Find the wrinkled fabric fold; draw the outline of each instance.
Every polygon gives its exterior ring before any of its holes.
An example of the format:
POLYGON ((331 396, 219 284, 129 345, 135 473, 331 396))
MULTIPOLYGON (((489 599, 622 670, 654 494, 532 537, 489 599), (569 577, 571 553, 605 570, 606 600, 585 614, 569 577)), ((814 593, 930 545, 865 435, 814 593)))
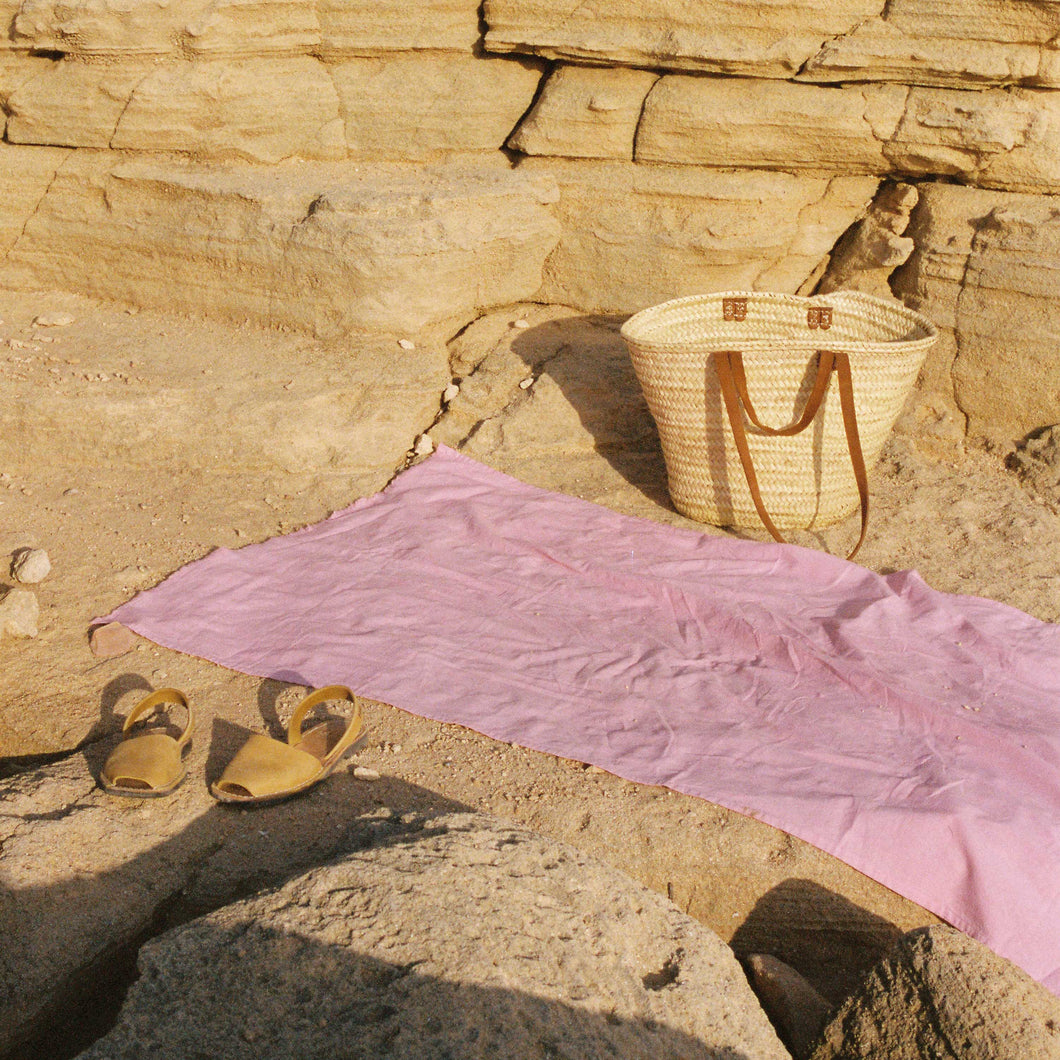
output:
POLYGON ((583 501, 534 488, 443 447, 378 493, 300 532, 234 551, 219 549, 107 615, 157 643, 251 674, 312 686, 340 683, 361 694, 436 720, 458 723, 498 739, 597 765, 633 781, 671 787, 766 821, 827 851, 977 938, 1060 994, 1060 629, 995 601, 936 592, 911 570, 883 576, 844 560, 793 546, 732 540, 625 516, 583 501))

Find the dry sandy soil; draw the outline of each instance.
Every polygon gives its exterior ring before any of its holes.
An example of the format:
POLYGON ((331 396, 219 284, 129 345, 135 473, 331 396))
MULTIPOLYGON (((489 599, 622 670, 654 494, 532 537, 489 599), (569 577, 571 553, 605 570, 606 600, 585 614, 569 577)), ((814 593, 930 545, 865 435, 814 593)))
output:
MULTIPOLYGON (((382 705, 369 706, 370 744, 355 761, 382 774, 370 783, 341 771, 308 797, 246 816, 214 806, 204 787, 248 730, 274 732, 304 690, 228 671, 145 642, 121 658, 97 659, 87 645, 93 619, 216 546, 238 547, 307 525, 381 487, 402 468, 422 431, 536 485, 573 493, 631 513, 690 526, 669 508, 660 453, 613 320, 590 319, 557 307, 517 306, 478 321, 447 347, 445 337, 364 337, 337 344, 92 303, 66 294, 0 293, 0 584, 11 586, 7 556, 28 545, 48 550, 54 570, 36 589, 42 608, 37 638, 0 640, 0 788, 28 772, 80 757, 96 770, 129 709, 149 687, 179 685, 198 707, 200 727, 191 762, 193 780, 164 805, 128 806, 93 790, 76 795, 96 831, 64 832, 66 848, 25 871, 20 885, 45 887, 71 872, 83 879, 165 844, 170 859, 188 859, 190 882, 159 919, 161 925, 185 918, 315 855, 293 837, 343 826, 362 813, 467 807, 510 818, 584 849, 667 895, 744 953, 771 951, 795 965, 835 1001, 899 934, 936 918, 834 859, 759 822, 664 789, 646 788, 575 762, 513 747, 382 705), (237 844, 243 869, 238 888, 210 861, 224 844, 237 844), (74 317, 66 327, 35 327, 37 314, 63 311, 74 317), (462 391, 445 412, 441 393, 455 376, 462 391)), ((1060 619, 1060 521, 1051 498, 1032 494, 1005 468, 1004 453, 966 449, 923 408, 907 414, 873 475, 874 516, 860 562, 881 572, 914 566, 934 588, 997 598, 1052 622, 1060 619)), ((841 551, 854 534, 853 522, 799 542, 841 551)))

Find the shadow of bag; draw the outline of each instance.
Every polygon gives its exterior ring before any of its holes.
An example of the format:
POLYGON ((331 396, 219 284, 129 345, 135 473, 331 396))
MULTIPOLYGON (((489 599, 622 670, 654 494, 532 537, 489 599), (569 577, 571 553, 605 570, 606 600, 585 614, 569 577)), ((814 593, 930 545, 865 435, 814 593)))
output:
POLYGON ((817 528, 839 522, 861 505, 861 535, 850 557, 860 549, 867 529, 869 502, 866 468, 874 466, 937 335, 933 323, 897 302, 850 290, 809 298, 775 293, 734 291, 680 298, 641 311, 625 322, 621 332, 661 439, 672 501, 679 512, 699 522, 741 528, 765 527, 780 542, 784 530, 817 528))

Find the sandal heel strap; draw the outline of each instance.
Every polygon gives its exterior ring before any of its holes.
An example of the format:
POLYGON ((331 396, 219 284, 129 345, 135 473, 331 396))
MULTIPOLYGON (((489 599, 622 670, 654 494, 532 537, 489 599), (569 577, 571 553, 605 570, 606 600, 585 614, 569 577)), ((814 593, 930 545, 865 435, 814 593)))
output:
POLYGON ((124 723, 122 732, 127 732, 132 726, 138 720, 155 707, 162 704, 169 703, 184 707, 187 713, 187 721, 183 731, 176 741, 178 747, 182 748, 189 740, 195 728, 194 714, 187 698, 181 691, 175 688, 163 688, 155 691, 144 698, 131 710, 124 723))
MULTIPOLYGON (((345 686, 333 685, 321 688, 312 692, 301 701, 293 713, 289 723, 287 740, 290 745, 294 745, 300 742, 302 724, 307 713, 315 706, 331 700, 344 700, 352 702, 356 705, 357 701, 351 690, 345 686)), ((360 710, 358 705, 355 717, 359 720, 360 710)))

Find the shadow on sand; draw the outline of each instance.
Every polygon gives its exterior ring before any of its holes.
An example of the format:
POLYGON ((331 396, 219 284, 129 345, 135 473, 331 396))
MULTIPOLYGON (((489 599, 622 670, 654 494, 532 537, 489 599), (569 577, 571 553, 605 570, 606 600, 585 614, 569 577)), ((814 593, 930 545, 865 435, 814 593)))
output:
POLYGON ((902 931, 890 921, 866 910, 811 880, 792 878, 782 882, 761 897, 730 940, 731 947, 741 959, 755 953, 769 954, 785 962, 805 977, 827 1000, 837 1005, 854 990, 868 970, 890 952, 902 935, 902 931))
MULTIPOLYGON (((210 732, 206 771, 166 800, 127 800, 85 790, 117 740, 122 697, 150 689, 145 677, 127 672, 102 690, 100 729, 112 735, 89 744, 65 766, 39 766, 3 783, 0 799, 24 790, 45 792, 65 767, 67 784, 73 767, 80 794, 33 817, 23 811, 14 826, 33 820, 32 842, 43 852, 40 877, 60 882, 34 886, 35 864, 22 846, 0 892, 0 1059, 72 1058, 112 1028, 130 985, 137 981, 137 955, 144 941, 343 854, 429 837, 432 817, 475 809, 396 777, 365 784, 344 772, 290 802, 248 809, 214 804, 200 787, 216 778, 248 731, 217 718, 210 732), (107 872, 85 872, 96 848, 107 872)), ((429 1042, 441 1040, 435 1022, 445 1023, 445 1040, 466 1042, 465 1057, 672 1056, 741 1060, 732 1050, 713 1051, 679 1031, 644 1021, 621 1020, 512 989, 442 981, 370 955, 268 931, 262 937, 263 952, 278 955, 250 966, 236 962, 203 970, 202 981, 180 983, 181 992, 207 991, 214 1004, 164 1003, 173 1026, 160 1025, 154 1056, 193 1056, 208 1041, 211 1056, 442 1056, 429 1042), (371 998, 400 979, 410 1007, 398 1013, 391 1002, 371 998), (314 1046, 319 1023, 339 1021, 343 1034, 331 1030, 314 1046), (526 1049, 512 1051, 513 1027, 526 1049), (296 1040, 290 1037, 295 1024, 305 1032, 296 1040)), ((770 952, 812 975, 805 954, 824 964, 846 961, 839 978, 851 986, 898 936, 898 929, 810 881, 789 879, 760 900, 732 941, 735 953, 770 952), (851 955, 849 941, 852 930, 865 944, 851 955)), ((286 684, 264 680, 257 695, 260 714, 273 736, 283 734, 277 702, 286 684)), ((179 989, 152 982, 144 990, 179 989)))
MULTIPOLYGON (((142 675, 125 673, 111 681, 101 693, 101 717, 89 742, 63 762, 3 762, 8 779, 0 782, 0 824, 9 836, 31 821, 30 846, 20 844, 17 864, 10 844, 0 865, 0 947, 0 1057, 4 1060, 62 1060, 78 1053, 112 1024, 135 970, 136 952, 146 939, 338 855, 408 834, 423 817, 468 809, 441 795, 391 777, 367 785, 340 771, 298 800, 250 809, 222 806, 209 799, 204 790, 247 737, 247 730, 219 719, 193 737, 209 745, 205 776, 191 776, 173 796, 157 800, 121 799, 96 790, 84 797, 84 768, 95 779, 118 738, 122 720, 116 706, 128 692, 141 695, 152 687, 142 675), (19 813, 16 820, 3 821, 3 803, 13 806, 17 792, 39 790, 42 813, 19 813), (74 802, 47 790, 61 785, 56 771, 72 769, 78 776, 74 802), (84 871, 97 849, 100 863, 117 866, 98 874, 84 871), (39 878, 60 880, 47 886, 17 885, 11 881, 33 880, 39 866, 39 878), (140 851, 122 861, 125 850, 140 851)), ((273 736, 279 723, 276 701, 286 685, 266 680, 259 688, 259 710, 273 736)))
MULTIPOLYGON (((433 834, 431 818, 472 808, 402 780, 384 777, 368 785, 340 772, 296 800, 248 810, 208 803, 187 784, 166 800, 123 800, 98 792, 35 816, 41 841, 58 856, 45 873, 61 880, 46 886, 13 886, 10 874, 0 895, 0 1056, 5 1060, 66 1060, 111 1033, 90 1056, 212 1057, 491 1057, 680 1057, 745 1060, 731 1048, 714 1049, 678 1030, 647 1020, 631 1020, 538 997, 513 987, 465 984, 444 980, 372 955, 254 925, 253 960, 242 960, 213 924, 195 921, 209 964, 192 973, 156 977, 150 958, 137 970, 137 956, 145 941, 341 855, 382 846, 413 843, 433 834), (150 1024, 128 1031, 115 1020, 131 986, 157 998, 150 1024), (140 851, 104 873, 88 874, 77 866, 90 858, 97 835, 111 865, 124 846, 140 851), (143 830, 141 817, 157 807, 164 813, 156 842, 143 830)), ((240 726, 214 719, 205 779, 209 783, 247 735, 240 726)), ((126 673, 109 684, 101 696, 101 725, 116 734, 121 720, 115 708, 125 694, 150 687, 142 676, 126 673)), ((285 684, 266 680, 259 689, 259 709, 270 730, 280 725, 276 702, 285 684)), ((94 778, 116 740, 102 738, 78 753, 94 778)), ((49 785, 49 766, 5 782, 10 791, 49 785)), ((32 879, 32 865, 17 864, 14 878, 32 879)))
MULTIPOLYGON (((511 348, 536 375, 545 374, 555 382, 593 440, 595 450, 617 473, 653 503, 672 512, 676 511, 669 494, 667 472, 657 428, 648 407, 620 329, 628 316, 586 315, 555 318, 522 331, 511 341, 511 348)), ((714 363, 705 358, 703 389, 703 425, 725 419, 714 363)), ((733 468, 721 445, 704 450, 712 482, 717 483, 718 498, 727 496, 733 468)), ((821 484, 823 421, 819 414, 811 426, 814 458, 806 464, 805 475, 812 476, 819 494, 821 484)), ((791 397, 790 419, 794 420, 802 412, 813 384, 815 366, 809 361, 799 387, 791 397)), ((749 540, 769 540, 764 527, 748 532, 741 527, 726 527, 728 535, 749 540)), ((814 542, 824 548, 825 539, 819 530, 803 531, 801 543, 814 542)), ((749 437, 759 433, 752 423, 744 423, 749 437)), ((737 464, 735 474, 743 475, 737 464)))

